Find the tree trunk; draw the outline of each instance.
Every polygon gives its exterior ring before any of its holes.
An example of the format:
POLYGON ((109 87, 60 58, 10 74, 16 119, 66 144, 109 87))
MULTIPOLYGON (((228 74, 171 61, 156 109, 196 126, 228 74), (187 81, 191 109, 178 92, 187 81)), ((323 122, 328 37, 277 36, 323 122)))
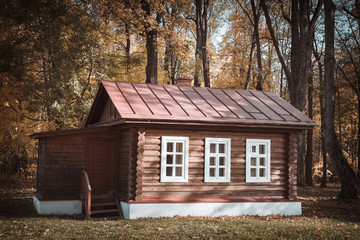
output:
POLYGON ((344 156, 336 135, 334 123, 335 103, 335 91, 334 70, 335 66, 334 49, 334 40, 335 18, 335 6, 332 0, 325 0, 325 77, 325 107, 324 112, 325 146, 341 183, 341 191, 338 196, 340 198, 357 198, 358 192, 356 175, 344 156))
MULTIPOLYGON (((287 78, 291 104, 302 112, 304 111, 306 102, 306 92, 311 66, 311 49, 314 37, 315 24, 320 13, 322 2, 322 0, 318 1, 316 9, 312 14, 312 19, 310 19, 311 13, 310 0, 292 0, 291 31, 291 69, 286 65, 283 57, 280 51, 279 44, 276 38, 274 29, 273 29, 267 5, 266 5, 265 0, 260 0, 260 4, 263 8, 266 21, 276 51, 287 78)), ((304 185, 304 168, 305 138, 305 133, 303 132, 298 135, 298 150, 297 157, 298 163, 297 180, 299 185, 304 185)))
POLYGON ((252 64, 253 54, 255 46, 255 44, 254 35, 252 36, 252 40, 251 47, 249 57, 248 69, 247 71, 246 80, 244 85, 244 89, 247 90, 249 87, 251 75, 252 69, 252 64))
POLYGON ((157 42, 157 30, 152 30, 146 31, 146 42, 147 56, 146 77, 146 83, 157 83, 157 71, 158 65, 157 60, 158 62, 157 42))
POLYGON ((128 75, 129 75, 131 67, 131 57, 130 53, 131 47, 130 30, 130 27, 128 22, 126 21, 124 22, 125 26, 125 31, 126 43, 125 47, 126 61, 126 77, 130 80, 128 75))
MULTIPOLYGON (((146 19, 150 18, 155 13, 152 13, 151 8, 151 3, 147 1, 141 1, 142 7, 143 11, 144 9, 145 19, 144 26, 145 30, 146 42, 147 55, 146 76, 146 83, 157 83, 158 81, 157 77, 158 77, 157 73, 158 67, 158 61, 157 42, 157 38, 158 32, 156 27, 151 25, 150 23, 146 21, 146 19)), ((161 16, 160 18, 160 14, 156 14, 156 21, 160 23, 161 16)))
POLYGON ((284 97, 283 94, 283 74, 284 76, 283 71, 284 73, 283 67, 281 67, 280 80, 280 97, 284 98, 282 97, 284 97))
POLYGON ((202 42, 203 40, 202 49, 202 55, 203 71, 204 81, 205 87, 210 87, 210 82, 209 63, 209 58, 207 48, 207 37, 208 21, 207 21, 209 5, 209 0, 204 0, 202 18, 202 42))
MULTIPOLYGON (((313 186, 313 182, 312 178, 313 172, 312 168, 313 166, 313 130, 308 130, 307 133, 307 137, 306 166, 305 172, 306 178, 306 184, 310 186, 313 186)), ((313 81, 312 77, 309 78, 308 93, 308 114, 310 119, 314 118, 313 117, 313 81)))
POLYGON ((210 87, 209 61, 208 57, 207 46, 207 36, 208 20, 207 22, 209 4, 209 0, 195 0, 196 12, 195 25, 196 23, 196 34, 197 38, 196 40, 195 63, 194 86, 201 86, 201 82, 200 75, 201 67, 202 65, 204 83, 206 87, 210 87))
POLYGON ((200 48, 201 44, 200 45, 198 39, 196 42, 195 60, 194 80, 194 86, 201 86, 201 79, 200 75, 201 69, 201 52, 200 48))
POLYGON ((260 14, 257 13, 256 6, 254 0, 251 0, 251 3, 254 20, 254 34, 256 43, 257 59, 257 81, 256 90, 262 90, 263 81, 263 77, 262 58, 261 47, 260 43, 259 30, 259 20, 260 14))
POLYGON ((322 67, 323 67, 319 58, 318 60, 320 89, 319 95, 320 97, 320 102, 321 122, 321 147, 323 163, 323 167, 322 172, 323 170, 323 175, 321 183, 321 187, 326 187, 327 181, 327 154, 325 145, 324 132, 324 122, 325 118, 324 113, 324 88, 323 71, 322 67))
POLYGON ((357 140, 358 140, 357 145, 357 176, 360 185, 360 99, 358 95, 357 99, 358 100, 357 109, 358 115, 358 119, 357 126, 358 124, 357 140))

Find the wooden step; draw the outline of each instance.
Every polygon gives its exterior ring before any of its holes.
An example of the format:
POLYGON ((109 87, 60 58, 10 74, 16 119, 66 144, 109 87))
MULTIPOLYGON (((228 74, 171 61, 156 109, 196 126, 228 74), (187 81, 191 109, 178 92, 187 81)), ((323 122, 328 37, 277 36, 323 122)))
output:
POLYGON ((91 214, 96 214, 111 213, 119 213, 119 209, 109 209, 105 210, 99 210, 91 211, 91 214))
POLYGON ((105 202, 101 203, 93 203, 92 202, 91 207, 108 206, 116 206, 119 204, 116 202, 105 202))
POLYGON ((92 193, 91 198, 96 200, 99 199, 113 199, 116 197, 111 195, 105 194, 93 194, 92 193))

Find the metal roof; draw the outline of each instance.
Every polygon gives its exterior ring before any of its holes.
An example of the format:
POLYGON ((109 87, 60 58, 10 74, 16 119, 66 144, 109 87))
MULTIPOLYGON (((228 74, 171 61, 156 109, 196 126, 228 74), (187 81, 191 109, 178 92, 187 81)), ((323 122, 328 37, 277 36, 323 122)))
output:
MULTIPOLYGON (((215 123, 245 125, 276 125, 301 128, 311 128, 317 125, 313 121, 279 96, 271 92, 228 89, 197 87, 151 84, 119 82, 109 81, 102 81, 98 95, 103 87, 120 115, 121 122, 182 122, 215 123)), ((86 124, 89 125, 92 112, 95 111, 95 106, 93 106, 86 124)), ((97 105, 96 99, 94 105, 97 105)))

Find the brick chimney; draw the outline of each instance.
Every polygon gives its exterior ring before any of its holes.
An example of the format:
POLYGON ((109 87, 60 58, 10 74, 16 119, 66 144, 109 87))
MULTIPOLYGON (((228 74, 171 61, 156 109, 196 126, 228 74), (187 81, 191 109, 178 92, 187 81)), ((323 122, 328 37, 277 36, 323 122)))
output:
POLYGON ((175 79, 175 85, 180 86, 192 86, 192 84, 193 78, 189 77, 179 77, 175 79))

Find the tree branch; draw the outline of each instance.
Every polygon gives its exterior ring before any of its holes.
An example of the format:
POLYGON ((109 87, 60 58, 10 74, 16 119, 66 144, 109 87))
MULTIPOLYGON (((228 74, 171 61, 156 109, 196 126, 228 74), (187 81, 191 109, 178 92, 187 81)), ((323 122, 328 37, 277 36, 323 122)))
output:
POLYGON ((253 26, 254 26, 254 23, 250 15, 242 5, 239 1, 240 0, 236 0, 236 1, 241 8, 245 13, 253 26))
POLYGON ((338 65, 340 64, 335 63, 337 68, 341 71, 345 79, 350 85, 357 95, 359 99, 360 96, 359 91, 359 89, 357 89, 346 75, 346 74, 343 69, 338 65))
POLYGON ((260 4, 263 9, 266 20, 267 25, 276 51, 281 64, 283 68, 288 81, 292 81, 291 74, 291 73, 288 67, 285 62, 281 52, 279 48, 279 44, 275 35, 275 34, 271 21, 269 14, 268 8, 264 0, 260 0, 260 4))
POLYGON ((323 3, 323 0, 318 0, 318 3, 314 12, 313 17, 310 22, 310 28, 313 28, 320 14, 323 3))

